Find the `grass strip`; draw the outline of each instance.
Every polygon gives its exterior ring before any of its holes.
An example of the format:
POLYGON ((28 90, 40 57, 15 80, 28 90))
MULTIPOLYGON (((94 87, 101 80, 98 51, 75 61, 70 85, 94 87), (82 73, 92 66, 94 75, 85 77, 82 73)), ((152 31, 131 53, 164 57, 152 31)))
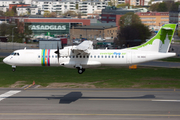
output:
POLYGON ((159 61, 172 62, 180 62, 180 57, 173 57, 169 58, 161 59, 159 61))
POLYGON ((46 86, 51 83, 85 83, 91 83, 91 84, 96 86, 96 88, 180 88, 180 69, 176 68, 165 68, 143 67, 138 67, 137 69, 133 70, 128 69, 128 67, 100 67, 92 69, 86 69, 86 70, 82 75, 78 74, 76 69, 72 69, 61 67, 17 67, 16 72, 12 72, 12 70, 11 66, 7 65, 2 62, 2 59, 0 59, 0 87, 8 87, 18 81, 25 81, 24 84, 30 84, 34 81, 38 84, 44 86, 46 86))

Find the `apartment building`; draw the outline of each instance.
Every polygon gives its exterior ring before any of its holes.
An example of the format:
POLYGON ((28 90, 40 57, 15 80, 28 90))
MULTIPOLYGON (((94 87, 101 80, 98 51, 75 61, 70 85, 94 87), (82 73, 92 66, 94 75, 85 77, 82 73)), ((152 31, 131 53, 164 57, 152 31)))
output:
POLYGON ((94 13, 95 11, 105 9, 108 5, 108 1, 103 2, 97 1, 94 2, 90 1, 85 1, 81 2, 78 2, 78 9, 81 13, 85 14, 94 13))
POLYGON ((18 7, 16 8, 17 14, 18 16, 27 15, 37 15, 38 13, 38 8, 37 7, 25 6, 21 6, 23 7, 18 7))
POLYGON ((169 12, 148 12, 144 13, 137 13, 135 14, 139 15, 140 19, 141 19, 142 23, 150 27, 149 28, 149 29, 154 30, 159 30, 160 27, 165 24, 169 23, 169 12))

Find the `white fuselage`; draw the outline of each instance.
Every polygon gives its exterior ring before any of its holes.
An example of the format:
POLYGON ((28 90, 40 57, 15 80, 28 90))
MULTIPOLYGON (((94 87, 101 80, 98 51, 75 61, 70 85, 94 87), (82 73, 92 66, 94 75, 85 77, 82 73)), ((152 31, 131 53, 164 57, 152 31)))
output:
POLYGON ((58 62, 57 54, 55 54, 56 49, 39 49, 35 50, 31 49, 27 50, 17 50, 11 55, 10 55, 3 60, 6 63, 13 66, 62 66, 70 68, 75 68, 79 66, 81 66, 84 68, 94 67, 107 65, 108 66, 116 66, 127 65, 136 64, 153 60, 160 59, 168 57, 171 57, 177 55, 174 53, 164 53, 156 52, 144 51, 125 49, 118 50, 116 49, 110 50, 108 49, 104 50, 95 49, 89 50, 90 54, 82 55, 77 55, 70 50, 71 49, 66 49, 60 50, 60 57, 58 62))

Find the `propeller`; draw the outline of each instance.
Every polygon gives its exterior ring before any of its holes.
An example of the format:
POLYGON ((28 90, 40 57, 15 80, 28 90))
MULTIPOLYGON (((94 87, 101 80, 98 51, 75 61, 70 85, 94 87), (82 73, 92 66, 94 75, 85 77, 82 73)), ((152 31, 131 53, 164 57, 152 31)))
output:
MULTIPOLYGON (((59 45, 57 41, 57 51, 54 52, 57 54, 58 59, 58 63, 59 63, 60 53, 59 49, 59 45)), ((63 43, 61 40, 61 45, 62 49, 61 47, 62 50, 64 48, 63 43)))
POLYGON ((54 52, 57 54, 58 60, 58 64, 59 62, 60 53, 59 50, 59 44, 57 42, 57 51, 54 52))

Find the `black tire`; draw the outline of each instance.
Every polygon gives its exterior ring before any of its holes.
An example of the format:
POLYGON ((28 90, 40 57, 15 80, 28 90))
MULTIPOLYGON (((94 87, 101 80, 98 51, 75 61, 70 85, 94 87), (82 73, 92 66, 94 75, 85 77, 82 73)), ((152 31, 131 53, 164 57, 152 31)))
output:
POLYGON ((81 74, 84 72, 83 69, 78 69, 78 73, 81 74))
POLYGON ((14 73, 16 69, 14 68, 12 68, 12 70, 14 73))

